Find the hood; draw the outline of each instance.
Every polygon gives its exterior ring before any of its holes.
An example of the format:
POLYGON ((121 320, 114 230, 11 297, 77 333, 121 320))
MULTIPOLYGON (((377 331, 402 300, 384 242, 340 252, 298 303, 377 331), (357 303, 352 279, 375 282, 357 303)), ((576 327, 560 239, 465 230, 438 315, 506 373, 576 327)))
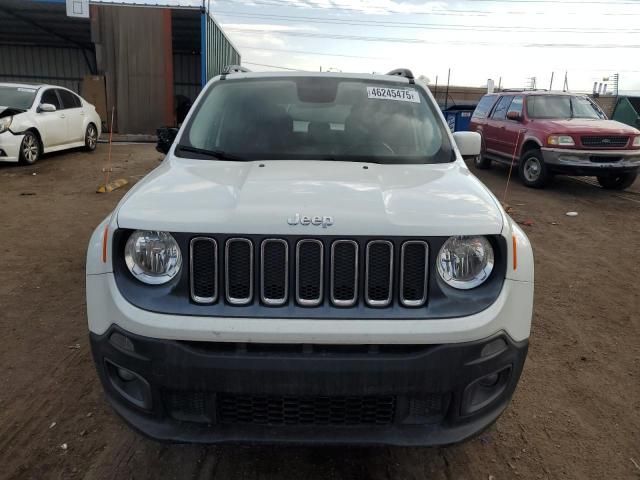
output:
POLYGON ((186 160, 173 157, 167 160, 132 189, 119 206, 117 220, 120 228, 149 229, 179 232, 298 235, 396 235, 439 236, 474 234, 498 234, 502 231, 503 216, 496 200, 481 183, 464 165, 458 162, 432 165, 388 165, 322 161, 288 161, 228 162, 209 160, 186 160), (288 219, 294 219, 296 215, 330 217, 323 225, 289 225, 288 219))
POLYGON ((640 131, 632 127, 617 121, 600 119, 585 119, 576 118, 572 119, 540 119, 534 120, 535 124, 540 125, 544 125, 549 129, 557 131, 557 133, 589 133, 619 135, 629 135, 640 134, 640 131))
POLYGON ((27 110, 10 107, 0 106, 0 118, 17 115, 18 114, 23 113, 27 110))

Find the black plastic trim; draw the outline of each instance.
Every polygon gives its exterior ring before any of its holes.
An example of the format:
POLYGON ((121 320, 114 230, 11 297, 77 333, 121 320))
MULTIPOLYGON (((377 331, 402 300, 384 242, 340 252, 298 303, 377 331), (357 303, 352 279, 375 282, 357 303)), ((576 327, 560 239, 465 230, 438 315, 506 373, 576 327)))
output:
MULTIPOLYGON (((433 319, 465 316, 474 314, 484 310, 494 303, 502 290, 506 273, 507 246, 503 236, 497 235, 488 237, 495 251, 495 265, 490 277, 485 283, 471 290, 458 290, 449 286, 440 278, 434 265, 439 250, 448 237, 325 236, 220 234, 186 233, 172 233, 183 253, 183 258, 188 258, 190 239, 197 237, 215 238, 220 249, 229 238, 246 238, 252 240, 255 251, 264 239, 283 238, 289 243, 289 265, 295 265, 295 244, 302 239, 317 239, 323 241, 325 266, 330 264, 331 244, 334 240, 349 239, 356 241, 359 246, 359 278, 364 279, 366 266, 365 257, 367 242, 373 240, 389 240, 393 245, 394 265, 400 265, 401 245, 408 240, 423 240, 429 244, 429 266, 427 302, 422 306, 407 308, 399 303, 399 268, 394 268, 393 300, 389 306, 372 308, 365 303, 365 281, 360 281, 358 287, 358 302, 350 307, 332 305, 329 295, 325 295, 321 304, 315 307, 299 306, 295 301, 295 269, 290 268, 289 287, 289 299, 283 306, 266 306, 260 302, 259 295, 254 295, 249 305, 231 305, 220 296, 216 303, 205 305, 197 304, 190 299, 188 262, 184 262, 181 272, 165 285, 147 285, 134 278, 129 271, 123 258, 124 246, 132 230, 119 229, 114 232, 113 245, 114 273, 119 291, 128 302, 147 311, 180 315, 210 316, 244 318, 361 319, 433 319)), ((223 269, 219 269, 219 289, 225 290, 223 269)), ((330 292, 330 275, 324 275, 324 292, 330 292)), ((254 251, 254 272, 260 272, 259 257, 254 251)), ((254 276, 254 291, 260 291, 259 274, 254 276)), ((219 252, 218 258, 224 258, 223 253, 219 252)))
POLYGON ((104 335, 90 334, 93 357, 108 400, 125 421, 147 436, 167 441, 212 443, 221 442, 243 442, 349 444, 440 445, 459 442, 479 433, 496 420, 508 404, 516 388, 528 351, 528 340, 516 342, 503 332, 481 340, 466 343, 416 346, 396 352, 380 349, 379 353, 342 351, 330 348, 314 353, 297 350, 300 345, 291 345, 291 353, 282 345, 270 354, 255 343, 256 351, 244 350, 241 344, 229 344, 238 348, 218 349, 219 343, 202 342, 203 347, 193 346, 194 342, 154 339, 132 334, 113 325, 104 335), (204 423, 175 420, 163 400, 167 392, 202 392, 209 395, 220 394, 294 396, 364 396, 393 395, 398 405, 393 423, 389 425, 348 426, 294 425, 287 426, 204 423), (113 386, 104 367, 106 359, 135 373, 148 382, 152 396, 152 409, 147 411, 128 401, 113 386), (470 386, 492 372, 508 372, 496 396, 481 397, 473 411, 468 413, 466 396, 470 386), (436 417, 417 422, 407 407, 411 401, 435 395, 445 399, 442 409, 436 417), (108 339, 115 332, 125 335, 132 343, 135 353, 116 348, 108 339), (496 353, 482 356, 483 348, 498 339, 504 340, 505 348, 496 353))

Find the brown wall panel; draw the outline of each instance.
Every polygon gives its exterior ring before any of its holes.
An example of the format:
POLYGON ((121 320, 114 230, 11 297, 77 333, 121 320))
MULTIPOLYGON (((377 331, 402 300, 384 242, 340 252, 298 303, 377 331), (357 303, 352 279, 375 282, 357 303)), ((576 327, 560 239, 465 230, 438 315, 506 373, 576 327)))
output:
POLYGON ((167 92, 174 87, 166 84, 166 72, 173 68, 166 63, 172 63, 172 52, 165 52, 166 45, 171 43, 170 37, 167 43, 166 16, 165 9, 103 6, 93 8, 92 36, 96 44, 96 56, 99 73, 106 77, 107 107, 110 112, 115 105, 116 111, 115 131, 122 133, 155 133, 155 129, 165 123, 167 99, 167 92))

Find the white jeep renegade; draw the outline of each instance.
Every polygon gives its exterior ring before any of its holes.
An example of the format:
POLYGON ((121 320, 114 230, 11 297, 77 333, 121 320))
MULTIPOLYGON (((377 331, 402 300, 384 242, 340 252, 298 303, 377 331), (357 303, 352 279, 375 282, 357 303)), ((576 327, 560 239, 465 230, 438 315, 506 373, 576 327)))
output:
POLYGON ((131 426, 152 437, 171 441, 212 442, 232 441, 432 445, 459 442, 485 429, 500 416, 514 393, 526 357, 533 304, 533 257, 529 241, 483 184, 469 172, 462 157, 479 155, 480 138, 471 131, 451 134, 432 96, 405 69, 382 75, 315 73, 251 73, 237 67, 209 82, 194 105, 162 164, 132 189, 92 235, 87 256, 87 302, 90 337, 96 367, 110 404, 131 426))

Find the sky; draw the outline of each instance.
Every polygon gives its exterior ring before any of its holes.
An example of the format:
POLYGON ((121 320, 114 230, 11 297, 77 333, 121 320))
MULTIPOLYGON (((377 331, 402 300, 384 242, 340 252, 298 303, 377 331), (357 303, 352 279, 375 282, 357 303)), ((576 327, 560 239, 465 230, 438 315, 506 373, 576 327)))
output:
MULTIPOLYGON (((317 71, 321 68, 349 72, 384 72, 401 67, 410 68, 416 76, 424 75, 432 82, 445 83, 451 68, 451 85, 484 86, 490 78, 504 87, 517 88, 529 86, 534 76, 537 88, 549 88, 554 73, 553 89, 562 89, 566 71, 569 89, 577 91, 591 91, 595 82, 619 72, 621 90, 640 90, 640 0, 467 0, 445 1, 415 0, 210 0, 211 12, 241 53, 243 64, 253 70, 295 69, 317 71)), ((176 2, 198 4, 199 0, 175 0, 176 2)))

